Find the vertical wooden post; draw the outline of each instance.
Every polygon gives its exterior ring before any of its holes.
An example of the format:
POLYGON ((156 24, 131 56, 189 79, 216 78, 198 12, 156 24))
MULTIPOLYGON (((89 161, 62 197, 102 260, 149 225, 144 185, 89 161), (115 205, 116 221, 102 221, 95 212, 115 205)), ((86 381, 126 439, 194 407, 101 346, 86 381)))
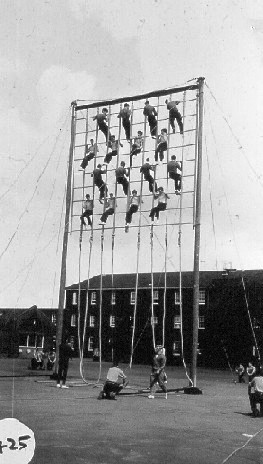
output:
POLYGON ((75 137, 75 110, 76 102, 72 102, 71 123, 71 139, 69 151, 69 157, 67 178, 66 199, 66 207, 64 228, 63 243, 62 253, 61 268, 60 281, 59 298, 57 320, 56 348, 56 366, 58 366, 59 356, 59 345, 61 344, 63 332, 64 307, 65 301, 66 272, 67 250, 70 218, 72 187, 73 160, 75 137))
POLYGON ((203 124, 203 106, 204 78, 202 77, 198 79, 199 87, 199 102, 198 109, 199 107, 198 122, 198 144, 197 157, 198 155, 197 164, 196 191, 195 217, 194 230, 195 237, 194 242, 194 259, 193 282, 193 329, 192 352, 191 378, 193 382, 193 386, 196 387, 197 367, 198 334, 199 324, 199 271, 200 245, 201 213, 201 186, 202 164, 202 146, 203 124))

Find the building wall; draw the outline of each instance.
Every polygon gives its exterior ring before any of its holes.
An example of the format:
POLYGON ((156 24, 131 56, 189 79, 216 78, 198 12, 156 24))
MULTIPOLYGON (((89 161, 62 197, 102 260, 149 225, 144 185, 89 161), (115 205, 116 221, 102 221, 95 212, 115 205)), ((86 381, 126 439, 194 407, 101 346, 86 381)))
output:
MULTIPOLYGON (((112 290, 103 290, 101 335, 102 343, 102 359, 109 361, 115 359, 121 362, 129 363, 131 354, 134 312, 134 306, 131 302, 131 289, 123 290, 115 289, 115 303, 112 305, 112 290), (115 327, 110 326, 114 319, 115 327)), ((150 364, 153 354, 153 340, 151 302, 151 289, 138 289, 134 343, 133 362, 150 364)), ((180 354, 182 343, 180 327, 174 327, 175 316, 180 316, 180 304, 175 304, 175 289, 167 289, 166 298, 165 333, 165 344, 168 364, 181 364, 182 358, 180 354)), ((99 325, 100 311, 99 290, 90 290, 89 295, 88 313, 84 351, 84 356, 92 357, 94 350, 99 349, 99 325)), ((191 362, 192 342, 192 318, 193 296, 191 288, 185 288, 183 292, 183 337, 184 355, 187 362, 191 362)), ((65 318, 65 329, 74 344, 75 352, 78 353, 78 330, 77 326, 78 312, 78 305, 77 290, 67 290, 65 318)), ((157 345, 163 343, 164 290, 158 288, 158 300, 154 306, 154 316, 159 320, 154 326, 155 341, 157 345)), ((82 339, 86 301, 86 292, 81 290, 80 307, 80 330, 82 339)), ((205 338, 203 329, 199 329, 199 336, 201 354, 205 338)), ((206 305, 200 305, 200 315, 204 317, 206 310, 206 305)), ((200 353, 199 363, 203 363, 203 357, 200 353)))

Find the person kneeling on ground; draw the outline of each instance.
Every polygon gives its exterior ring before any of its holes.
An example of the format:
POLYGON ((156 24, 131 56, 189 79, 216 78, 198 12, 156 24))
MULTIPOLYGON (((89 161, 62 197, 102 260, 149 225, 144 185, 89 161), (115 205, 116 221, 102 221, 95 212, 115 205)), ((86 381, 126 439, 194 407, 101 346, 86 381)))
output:
POLYGON ((98 397, 98 399, 107 399, 116 400, 116 395, 118 395, 123 388, 127 386, 128 383, 127 378, 122 370, 118 367, 118 363, 115 362, 112 367, 108 370, 106 381, 103 388, 98 397))
POLYGON ((259 411, 257 408, 257 403, 260 403, 260 408, 261 416, 263 413, 263 366, 261 366, 259 370, 259 373, 253 378, 251 382, 249 382, 248 390, 248 394, 249 396, 251 409, 254 416, 258 416, 259 415, 259 411), (253 388, 254 392, 250 392, 253 388))

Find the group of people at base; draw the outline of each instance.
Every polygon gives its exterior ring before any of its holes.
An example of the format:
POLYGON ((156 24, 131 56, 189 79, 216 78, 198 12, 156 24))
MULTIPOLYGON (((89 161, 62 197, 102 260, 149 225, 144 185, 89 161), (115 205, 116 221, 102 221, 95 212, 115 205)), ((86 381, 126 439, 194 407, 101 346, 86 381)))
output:
POLYGON ((245 375, 247 374, 249 383, 252 380, 256 373, 256 368, 253 364, 252 362, 249 362, 246 368, 240 363, 235 369, 235 371, 238 377, 238 383, 245 383, 245 375))
MULTIPOLYGON (((165 372, 166 361, 166 357, 164 353, 164 346, 156 346, 155 350, 155 354, 152 365, 152 370, 150 376, 150 393, 148 396, 149 399, 154 399, 154 393, 156 385, 159 384, 160 387, 165 394, 165 399, 167 399, 167 376, 165 372)), ((118 367, 118 363, 114 362, 113 366, 108 371, 106 381, 103 387, 103 389, 99 394, 98 399, 101 400, 103 399, 116 400, 116 396, 128 385, 128 381, 126 376, 122 370, 118 367)))
POLYGON ((49 370, 49 371, 53 370, 54 365, 56 360, 56 354, 54 350, 53 349, 47 350, 43 350, 39 348, 36 348, 34 352, 33 358, 31 360, 31 369, 34 370, 49 370))

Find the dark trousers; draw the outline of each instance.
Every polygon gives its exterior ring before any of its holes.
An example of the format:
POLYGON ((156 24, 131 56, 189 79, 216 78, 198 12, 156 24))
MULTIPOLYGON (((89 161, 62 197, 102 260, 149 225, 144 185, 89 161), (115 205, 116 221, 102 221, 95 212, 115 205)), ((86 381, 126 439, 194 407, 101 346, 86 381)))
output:
POLYGON ((148 180, 149 186, 149 191, 152 192, 153 192, 153 187, 155 190, 156 193, 157 191, 157 185, 155 181, 154 183, 154 179, 150 174, 146 175, 148 174, 144 175, 144 178, 147 182, 148 180))
POLYGON ((161 371, 159 374, 155 373, 151 373, 150 378, 150 392, 151 394, 153 392, 153 388, 156 383, 158 383, 161 389, 166 393, 167 393, 167 388, 165 382, 164 382, 166 377, 164 371, 161 371))
POLYGON ((92 226, 92 222, 90 218, 90 216, 94 215, 92 210, 87 210, 83 212, 83 213, 80 217, 81 223, 82 225, 86 225, 84 218, 87 218, 88 222, 88 225, 91 226, 92 226))
POLYGON ((118 178, 117 179, 117 183, 122 185, 123 187, 123 191, 126 196, 128 193, 129 182, 128 181, 125 177, 120 177, 118 178))
POLYGON ((126 139, 127 140, 129 141, 130 139, 130 130, 131 124, 129 119, 123 119, 123 127, 125 131, 126 139))
MULTIPOLYGON (((249 397, 250 401, 250 404, 252 412, 254 412, 255 411, 257 406, 256 406, 259 402, 263 401, 263 393, 259 392, 253 392, 255 393, 250 393, 249 397)), ((260 410, 263 411, 263 406, 261 403, 260 406, 260 410)))
POLYGON ((105 164, 106 163, 110 163, 112 159, 113 156, 117 156, 117 150, 113 150, 113 151, 107 153, 104 159, 105 164))
POLYGON ((95 155, 95 153, 89 153, 91 154, 87 155, 84 157, 80 166, 84 169, 87 167, 89 161, 93 159, 94 159, 95 155))
POLYGON ((105 393, 107 399, 108 398, 113 398, 117 394, 123 389, 123 385, 118 384, 120 383, 114 382, 106 381, 103 388, 103 392, 105 393))
POLYGON ((149 117, 148 115, 148 119, 150 130, 151 136, 156 136, 157 130, 157 121, 154 115, 150 115, 149 117))
POLYGON ((59 385, 61 380, 62 380, 62 384, 65 385, 67 376, 68 368, 68 364, 59 364, 58 373, 57 385, 58 383, 59 385))
POLYGON ((104 121, 98 124, 99 129, 103 132, 104 136, 105 134, 106 141, 110 138, 111 134, 107 125, 104 121))
POLYGON ((141 148, 137 146, 139 145, 134 144, 133 143, 132 148, 130 155, 130 166, 132 166, 132 158, 133 156, 137 156, 140 152, 141 154, 141 148))
POLYGON ((175 189, 176 191, 180 191, 181 189, 181 175, 177 173, 174 172, 170 172, 169 174, 169 178, 173 179, 175 182, 175 189))
POLYGON ((152 208, 152 209, 149 216, 153 220, 156 215, 157 220, 158 218, 159 220, 159 212, 165 210, 166 210, 166 203, 158 203, 158 205, 156 207, 152 208))
POLYGON ((180 133, 183 134, 183 128, 182 117, 180 113, 176 108, 172 108, 169 113, 169 118, 170 124, 174 132, 175 130, 175 123, 174 125, 175 118, 177 122, 179 127, 180 133))
POLYGON ((100 193, 100 197, 99 197, 101 201, 107 194, 107 187, 105 183, 106 182, 100 181, 102 182, 98 182, 94 184, 99 188, 100 193))
POLYGON ((245 383, 244 374, 246 373, 243 373, 239 375, 238 373, 238 382, 241 383, 245 383))
POLYGON ((162 142, 158 144, 156 149, 155 152, 155 159, 156 163, 158 160, 158 155, 159 153, 159 157, 160 161, 163 161, 164 157, 164 151, 168 150, 167 149, 167 142, 162 142))
POLYGON ((138 205, 132 204, 126 214, 126 223, 129 224, 131 223, 132 219, 133 212, 134 213, 138 211, 138 205))
POLYGON ((110 208, 106 209, 104 213, 102 215, 100 219, 102 222, 106 222, 109 215, 113 215, 114 214, 114 210, 113 208, 110 208))

